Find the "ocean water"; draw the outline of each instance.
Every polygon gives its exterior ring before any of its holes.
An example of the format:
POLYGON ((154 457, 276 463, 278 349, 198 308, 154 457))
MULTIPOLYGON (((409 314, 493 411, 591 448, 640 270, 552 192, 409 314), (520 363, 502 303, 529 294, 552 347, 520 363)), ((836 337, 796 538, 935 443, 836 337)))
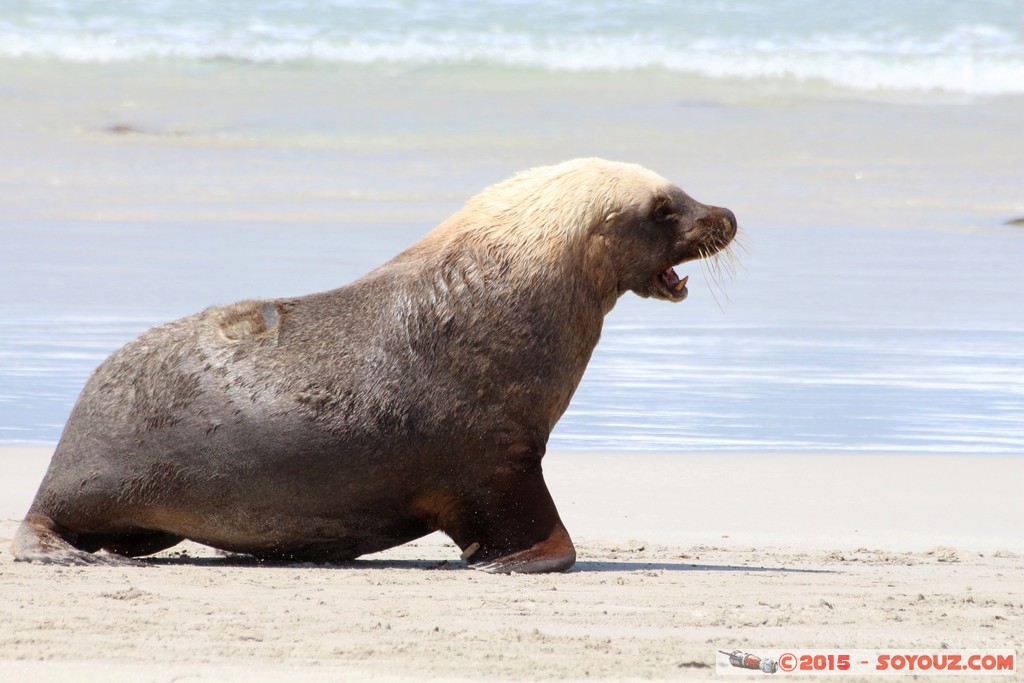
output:
MULTIPOLYGON (((681 330, 678 325, 611 322, 574 401, 553 434, 549 449, 653 451, 758 451, 976 453, 1024 453, 1024 330, 872 329, 808 326, 741 328, 706 326, 681 330)), ((0 326, 0 370, 2 374, 0 444, 50 444, 57 440, 72 403, 91 371, 115 348, 158 321, 153 319, 99 317, 9 320, 0 326)))
POLYGON ((377 64, 414 68, 472 64, 497 69, 534 69, 564 72, 658 70, 721 79, 770 79, 822 84, 854 91, 897 90, 993 95, 1024 92, 1024 8, 1018 0, 915 0, 910 2, 823 0, 643 0, 536 0, 417 2, 338 0, 136 0, 19 0, 0 3, 0 59, 93 63, 148 61, 235 61, 296 66, 377 64))
POLYGON ((674 180, 701 201, 731 207, 738 216, 743 244, 735 274, 688 263, 691 298, 677 306, 625 296, 610 316, 584 380, 549 444, 552 449, 695 451, 839 451, 1024 454, 1024 229, 1005 222, 1024 215, 1024 6, 1019 1, 821 2, 800 1, 630 2, 601 1, 414 2, 0 0, 0 159, 0 260, 0 443, 54 443, 88 374, 112 351, 151 326, 221 302, 317 292, 350 281, 404 248, 481 188, 527 166, 594 154, 643 163, 674 180))

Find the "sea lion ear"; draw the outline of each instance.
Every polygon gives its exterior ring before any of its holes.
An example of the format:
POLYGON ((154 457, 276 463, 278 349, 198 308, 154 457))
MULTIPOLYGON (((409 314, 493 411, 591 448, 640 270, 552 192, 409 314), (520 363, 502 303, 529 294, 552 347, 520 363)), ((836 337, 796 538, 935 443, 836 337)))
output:
POLYGON ((673 217, 675 210, 671 198, 664 196, 658 196, 652 201, 650 211, 650 219, 658 224, 666 221, 673 217))
POLYGON ((605 224, 613 222, 616 220, 619 214, 617 211, 612 211, 605 216, 604 222, 605 224))

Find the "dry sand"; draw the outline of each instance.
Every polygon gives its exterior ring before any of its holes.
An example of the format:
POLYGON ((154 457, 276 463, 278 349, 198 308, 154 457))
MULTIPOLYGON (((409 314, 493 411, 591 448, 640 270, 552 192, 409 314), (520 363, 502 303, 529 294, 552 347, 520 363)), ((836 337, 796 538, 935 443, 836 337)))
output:
MULTIPOLYGON (((0 554, 0 681, 270 681, 550 679, 687 679, 715 677, 714 650, 772 648, 1012 648, 1024 654, 1024 497, 1024 461, 1020 457, 864 455, 652 455, 553 453, 546 458, 547 479, 578 546, 579 562, 570 574, 548 576, 496 576, 466 569, 453 545, 439 535, 343 566, 268 566, 225 558, 195 544, 180 545, 140 568, 64 568, 15 563, 7 552, 0 554)), ((7 545, 48 461, 49 449, 9 448, 1 450, 5 471, 0 490, 0 542, 7 545)))

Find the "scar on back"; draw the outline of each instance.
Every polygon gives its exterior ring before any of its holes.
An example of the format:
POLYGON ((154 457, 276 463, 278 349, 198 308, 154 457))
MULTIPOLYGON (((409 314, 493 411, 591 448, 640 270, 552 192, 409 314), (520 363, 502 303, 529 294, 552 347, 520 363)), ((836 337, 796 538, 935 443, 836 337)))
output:
POLYGON ((252 339, 263 339, 275 336, 279 333, 283 317, 283 311, 278 303, 271 301, 256 301, 250 300, 212 309, 210 313, 212 320, 221 336, 228 341, 236 342, 252 339))

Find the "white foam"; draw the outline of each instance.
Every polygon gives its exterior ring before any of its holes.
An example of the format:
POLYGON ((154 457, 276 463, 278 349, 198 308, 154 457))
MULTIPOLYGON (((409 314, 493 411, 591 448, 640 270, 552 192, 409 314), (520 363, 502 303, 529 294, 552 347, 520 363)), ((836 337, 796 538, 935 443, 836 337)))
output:
POLYGON ((234 60, 258 63, 288 63, 442 65, 475 64, 497 68, 525 68, 567 72, 657 69, 718 79, 778 79, 799 82, 819 82, 858 91, 883 90, 940 91, 981 95, 1024 94, 1024 43, 1003 28, 982 24, 958 27, 930 38, 882 32, 866 35, 851 33, 813 34, 797 40, 791 37, 697 36, 674 38, 661 32, 569 36, 516 33, 499 30, 481 33, 476 31, 409 32, 404 34, 330 31, 317 26, 297 24, 274 25, 252 19, 243 25, 213 25, 200 22, 173 23, 144 31, 128 31, 129 26, 101 31, 80 26, 27 27, 0 23, 0 58, 56 60, 79 63, 101 63, 158 60, 234 60))

